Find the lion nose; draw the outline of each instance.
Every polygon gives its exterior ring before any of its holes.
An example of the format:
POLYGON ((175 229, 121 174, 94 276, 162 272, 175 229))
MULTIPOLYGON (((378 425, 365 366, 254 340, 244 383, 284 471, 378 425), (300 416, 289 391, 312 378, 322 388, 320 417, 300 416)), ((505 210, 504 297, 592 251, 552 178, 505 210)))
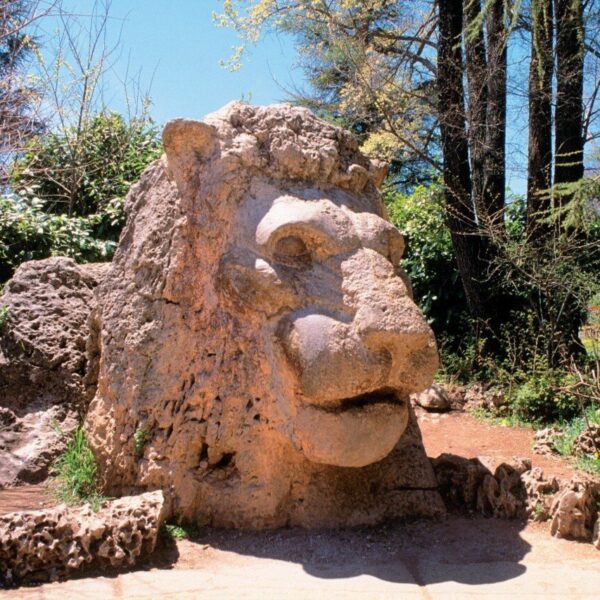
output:
POLYGON ((407 295, 393 294, 382 290, 369 293, 358 308, 354 318, 354 328, 366 347, 373 353, 387 352, 391 358, 391 367, 389 371, 389 384, 408 393, 422 391, 430 384, 438 365, 438 357, 434 336, 419 309, 407 295))

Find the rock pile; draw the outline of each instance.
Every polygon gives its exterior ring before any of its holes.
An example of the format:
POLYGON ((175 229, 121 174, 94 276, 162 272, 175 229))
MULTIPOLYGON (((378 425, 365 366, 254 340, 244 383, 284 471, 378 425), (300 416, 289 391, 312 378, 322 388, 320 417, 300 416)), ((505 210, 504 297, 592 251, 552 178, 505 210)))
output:
POLYGON ((432 461, 441 492, 449 508, 474 511, 498 518, 520 518, 541 521, 551 520, 551 534, 560 537, 583 541, 591 541, 600 549, 598 538, 600 489, 600 483, 587 479, 576 477, 568 481, 560 481, 555 478, 547 478, 539 467, 532 468, 530 460, 516 458, 510 463, 495 464, 484 457, 469 459, 450 454, 443 454, 432 461))
POLYGON ((104 503, 96 514, 88 505, 80 508, 69 508, 63 505, 50 509, 13 513, 0 516, 0 585, 10 586, 25 582, 29 583, 51 581, 64 578, 87 567, 117 567, 133 565, 139 557, 153 551, 164 514, 164 502, 162 492, 157 491, 104 503))

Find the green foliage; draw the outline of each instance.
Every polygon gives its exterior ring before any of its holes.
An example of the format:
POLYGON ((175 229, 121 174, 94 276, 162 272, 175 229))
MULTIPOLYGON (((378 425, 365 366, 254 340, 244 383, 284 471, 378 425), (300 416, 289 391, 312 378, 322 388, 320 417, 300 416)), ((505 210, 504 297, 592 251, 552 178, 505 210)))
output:
POLYGON ((199 537, 199 529, 197 525, 198 524, 186 522, 181 524, 174 524, 164 523, 162 527, 162 532, 165 537, 173 540, 194 539, 199 537))
POLYGON ((143 453, 144 447, 146 443, 147 439, 147 433, 142 429, 137 429, 134 434, 134 440, 135 452, 137 456, 141 456, 143 453))
POLYGON ((9 319, 9 307, 5 305, 1 305, 3 306, 0 306, 0 332, 2 331, 7 324, 9 319))
POLYGON ((27 200, 20 197, 0 197, 0 281, 4 282, 10 278, 18 266, 25 261, 45 258, 54 255, 68 256, 79 262, 100 261, 111 259, 116 246, 114 241, 95 237, 99 223, 108 218, 108 213, 86 217, 69 217, 65 215, 50 214, 43 211, 40 200, 27 200))
POLYGON ((579 410, 579 406, 575 398, 568 392, 563 390, 571 383, 571 375, 560 370, 550 369, 523 375, 523 379, 514 389, 510 397, 510 404, 515 414, 526 421, 546 423, 559 420, 564 421, 574 418, 579 410))
POLYGON ((553 439, 553 444, 559 454, 567 458, 575 457, 575 466, 582 470, 596 475, 600 475, 600 455, 596 454, 592 455, 580 455, 576 453, 575 442, 579 435, 585 430, 588 425, 596 426, 600 426, 600 414, 595 405, 590 405, 583 414, 567 422, 559 423, 560 432, 553 439))
POLYGON ((79 130, 70 130, 65 134, 50 134, 37 138, 29 144, 27 153, 15 162, 12 172, 13 195, 0 198, 0 281, 7 281, 22 262, 57 255, 69 256, 79 262, 104 261, 112 258, 120 232, 125 222, 124 199, 130 185, 137 180, 146 166, 161 154, 161 146, 155 127, 146 119, 140 119, 127 123, 119 114, 103 113, 83 124, 79 130))
MULTIPOLYGON (((33 141, 24 156, 15 163, 12 175, 14 189, 19 193, 38 198, 43 202, 42 209, 46 212, 71 216, 88 216, 106 211, 116 199, 123 199, 132 183, 136 181, 146 166, 161 155, 161 147, 156 127, 145 117, 128 122, 120 115, 110 112, 97 115, 77 128, 73 128, 64 132, 48 134, 33 141)), ((116 227, 120 224, 117 218, 116 227)))
POLYGON ((411 195, 405 195, 390 190, 383 195, 391 222, 404 234, 406 249, 401 264, 411 279, 415 300, 424 312, 439 339, 449 340, 457 336, 462 336, 468 327, 466 323, 466 308, 463 290, 455 263, 451 239, 445 223, 445 214, 441 187, 436 185, 428 188, 419 185, 411 195))
POLYGON ((97 468, 93 453, 90 447, 82 427, 78 427, 74 432, 66 447, 64 452, 55 463, 52 470, 54 478, 53 487, 56 497, 61 501, 71 505, 89 502, 96 511, 103 499, 99 491, 97 468))

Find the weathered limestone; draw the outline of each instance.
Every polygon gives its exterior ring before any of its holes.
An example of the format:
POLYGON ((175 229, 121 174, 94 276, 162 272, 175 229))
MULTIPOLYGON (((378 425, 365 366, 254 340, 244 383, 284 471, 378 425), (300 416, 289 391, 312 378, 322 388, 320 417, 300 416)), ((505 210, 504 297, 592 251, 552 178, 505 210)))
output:
POLYGON ((553 500, 551 511, 552 515, 551 528, 551 534, 557 537, 585 541, 593 541, 595 525, 600 516, 598 509, 598 502, 600 498, 600 484, 589 480, 575 478, 569 482, 553 500))
POLYGON ((134 565, 138 557, 153 551, 164 515, 164 501, 162 492, 156 491, 133 497, 126 497, 104 503, 98 512, 94 513, 88 505, 78 508, 69 508, 63 505, 50 509, 12 513, 0 516, 0 584, 5 586, 62 579, 85 567, 117 567, 134 565))
POLYGON ((23 482, 35 483, 43 480, 47 476, 48 467, 63 447, 65 438, 58 431, 57 426, 65 433, 73 429, 85 407, 86 341, 88 337, 86 323, 94 301, 93 290, 108 265, 77 265, 72 259, 55 257, 43 260, 27 262, 19 267, 0 298, 0 304, 7 312, 6 320, 0 331, 0 488, 23 482))
POLYGON ((434 383, 425 390, 421 392, 411 395, 411 399, 419 406, 431 412, 444 412, 451 409, 451 403, 445 391, 441 386, 434 383))
POLYGON ((166 157, 151 165, 127 199, 128 221, 109 273, 98 289, 99 306, 93 316, 99 385, 86 420, 86 429, 101 465, 106 490, 111 494, 156 487, 168 493, 171 513, 224 527, 327 526, 376 522, 388 517, 442 514, 444 509, 407 398, 430 384, 438 362, 433 335, 412 300, 406 276, 397 264, 403 252, 403 237, 388 223, 377 187, 384 172, 359 153, 352 135, 315 118, 308 110, 283 105, 261 108, 234 103, 200 121, 175 120, 164 129, 166 157))

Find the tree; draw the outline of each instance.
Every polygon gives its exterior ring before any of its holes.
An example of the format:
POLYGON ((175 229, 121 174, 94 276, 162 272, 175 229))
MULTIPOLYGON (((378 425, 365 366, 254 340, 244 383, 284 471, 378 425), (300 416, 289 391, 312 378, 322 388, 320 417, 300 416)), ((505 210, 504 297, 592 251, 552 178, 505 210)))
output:
POLYGON ((543 222, 550 207, 548 192, 552 184, 551 178, 552 162, 552 88, 553 66, 553 0, 531 0, 531 55, 529 71, 529 136, 527 198, 527 230, 532 239, 539 238, 547 228, 543 222))
MULTIPOLYGON (((309 67, 311 84, 323 102, 310 104, 345 126, 353 127, 361 140, 363 150, 392 164, 408 164, 418 158, 443 175, 447 223, 475 332, 483 337, 487 351, 502 354, 501 336, 517 313, 527 314, 533 301, 553 303, 552 295, 523 275, 522 266, 510 263, 516 256, 506 250, 513 224, 505 222, 506 190, 507 99, 511 94, 511 105, 526 102, 529 118, 511 123, 514 129, 529 127, 526 236, 519 238, 522 254, 531 257, 531 264, 545 269, 570 253, 556 253, 550 245, 564 242, 562 224, 551 222, 557 193, 566 205, 577 196, 574 187, 583 173, 583 142, 600 133, 594 119, 600 115, 596 100, 600 95, 600 46, 585 23, 600 22, 598 0, 533 0, 514 2, 503 0, 448 0, 405 2, 398 0, 342 1, 300 0, 224 0, 225 11, 220 23, 235 27, 245 42, 253 42, 265 27, 292 34, 299 45, 301 63, 309 67), (528 80, 521 77, 518 64, 531 48, 528 80), (586 79, 582 69, 590 67, 589 56, 598 62, 595 74, 586 79), (509 45, 514 43, 516 63, 508 64, 509 45), (552 52, 556 30, 556 55, 552 52)), ((547 305, 534 314, 542 322, 558 306, 547 305)), ((564 259, 563 263, 575 269, 575 261, 564 259)), ((574 321, 568 335, 576 334, 574 321)), ((293 97, 303 103, 306 95, 293 97)))
POLYGON ((0 174, 0 184, 5 186, 7 182, 7 166, 15 154, 19 152, 31 137, 42 129, 42 124, 35 113, 35 102, 38 92, 27 80, 23 70, 31 58, 36 45, 32 29, 34 22, 41 17, 49 13, 53 5, 40 6, 35 0, 0 0, 0 174))
MULTIPOLYGON (((555 0, 556 4, 556 92, 555 131, 555 160, 554 185, 576 182, 584 176, 583 101, 584 49, 583 0, 555 0)), ((563 202, 569 199, 563 197, 563 202)))

